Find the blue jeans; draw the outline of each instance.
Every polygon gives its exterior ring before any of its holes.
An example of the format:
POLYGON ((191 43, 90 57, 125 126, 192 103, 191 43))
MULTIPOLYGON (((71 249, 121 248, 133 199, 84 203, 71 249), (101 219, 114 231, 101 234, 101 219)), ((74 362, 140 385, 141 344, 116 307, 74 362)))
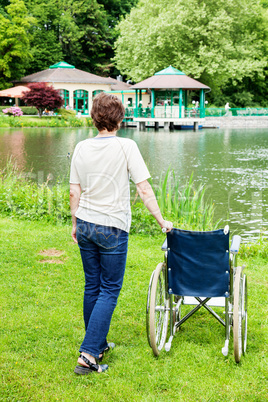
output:
POLYGON ((83 264, 85 276, 84 307, 84 319, 86 332, 84 340, 80 348, 80 352, 85 352, 97 358, 102 351, 108 346, 107 337, 111 320, 123 282, 126 262, 128 243, 128 233, 117 228, 98 225, 77 219, 77 238, 83 264))

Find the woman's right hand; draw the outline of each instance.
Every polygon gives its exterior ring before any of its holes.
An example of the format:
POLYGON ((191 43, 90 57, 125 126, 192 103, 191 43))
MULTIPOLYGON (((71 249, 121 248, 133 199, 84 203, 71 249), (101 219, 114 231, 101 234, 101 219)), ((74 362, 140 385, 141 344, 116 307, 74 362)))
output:
POLYGON ((169 221, 163 220, 160 225, 163 233, 167 233, 171 231, 173 227, 173 223, 169 221))

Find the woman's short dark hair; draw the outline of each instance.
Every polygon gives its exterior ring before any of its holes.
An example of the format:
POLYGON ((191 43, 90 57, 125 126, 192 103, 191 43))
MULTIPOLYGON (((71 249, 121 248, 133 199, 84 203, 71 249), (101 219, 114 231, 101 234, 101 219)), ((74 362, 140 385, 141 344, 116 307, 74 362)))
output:
POLYGON ((109 94, 102 92, 95 97, 93 101, 91 112, 91 116, 93 120, 94 124, 99 131, 108 130, 106 131, 111 132, 119 129, 121 121, 124 119, 125 113, 125 109, 121 101, 115 95, 109 94))

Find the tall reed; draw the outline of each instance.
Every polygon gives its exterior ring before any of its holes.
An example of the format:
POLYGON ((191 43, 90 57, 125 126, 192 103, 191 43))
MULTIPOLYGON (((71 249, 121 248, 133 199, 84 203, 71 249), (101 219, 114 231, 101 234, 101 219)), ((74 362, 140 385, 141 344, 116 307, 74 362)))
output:
POLYGON ((158 184, 153 186, 156 197, 161 210, 164 215, 174 220, 176 224, 182 228, 196 230, 211 230, 217 227, 218 223, 214 223, 214 214, 215 208, 213 202, 206 199, 206 189, 204 185, 195 186, 192 174, 188 180, 182 185, 176 176, 174 171, 169 168, 164 176, 161 176, 158 184))
MULTIPOLYGON (((39 184, 33 180, 33 174, 19 171, 14 160, 10 159, 7 163, 6 168, 0 171, 0 215, 16 217, 24 219, 37 220, 43 220, 56 223, 61 222, 70 222, 69 195, 69 186, 68 181, 63 179, 59 180, 53 186, 49 176, 45 183, 39 184)), ((161 210, 165 218, 173 221, 175 227, 180 227, 185 229, 200 230, 210 230, 216 227, 213 221, 214 215, 214 207, 213 203, 205 200, 205 187, 199 186, 196 190, 193 179, 193 174, 190 178, 184 185, 180 185, 180 183, 174 172, 169 169, 165 175, 161 177, 158 185, 152 184, 161 210)), ((159 233, 159 227, 154 219, 140 201, 134 201, 132 207, 132 222, 131 233, 137 233, 149 235, 153 235, 159 233)))

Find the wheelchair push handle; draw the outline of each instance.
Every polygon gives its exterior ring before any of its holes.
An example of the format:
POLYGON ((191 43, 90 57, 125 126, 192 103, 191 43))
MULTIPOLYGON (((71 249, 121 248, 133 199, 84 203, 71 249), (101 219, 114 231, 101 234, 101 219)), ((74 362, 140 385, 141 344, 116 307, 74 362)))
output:
POLYGON ((161 224, 162 228, 161 227, 162 233, 166 233, 172 230, 173 228, 173 223, 169 221, 165 220, 163 220, 165 221, 161 224))

